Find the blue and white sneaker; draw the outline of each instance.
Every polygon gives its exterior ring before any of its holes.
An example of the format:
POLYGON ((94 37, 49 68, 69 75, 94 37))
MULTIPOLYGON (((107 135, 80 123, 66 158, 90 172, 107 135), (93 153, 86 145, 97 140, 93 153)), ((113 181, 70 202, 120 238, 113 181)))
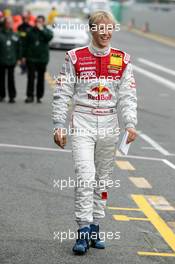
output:
POLYGON ((78 230, 78 237, 75 244, 73 248, 73 252, 76 254, 84 254, 88 251, 89 247, 90 233, 90 228, 88 227, 84 227, 78 230))
POLYGON ((101 249, 105 249, 105 241, 100 240, 99 231, 99 225, 97 225, 91 224, 90 227, 91 232, 90 241, 90 246, 94 248, 101 249))

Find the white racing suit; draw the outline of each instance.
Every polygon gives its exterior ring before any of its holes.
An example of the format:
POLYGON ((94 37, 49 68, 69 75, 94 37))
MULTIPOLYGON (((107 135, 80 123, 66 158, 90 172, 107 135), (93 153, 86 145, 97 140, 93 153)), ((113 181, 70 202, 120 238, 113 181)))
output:
POLYGON ((91 44, 89 46, 72 50, 66 54, 65 62, 62 68, 60 78, 57 79, 57 85, 54 92, 53 107, 53 118, 54 128, 64 128, 68 111, 69 102, 73 97, 74 107, 71 124, 72 130, 72 147, 76 178, 75 199, 75 214, 77 223, 81 226, 94 222, 98 222, 105 215, 104 211, 108 195, 108 191, 109 180, 112 173, 116 147, 119 134, 119 129, 117 111, 120 106, 123 121, 126 128, 130 127, 134 128, 137 122, 137 101, 134 77, 129 55, 119 50, 109 47, 100 51, 91 44))

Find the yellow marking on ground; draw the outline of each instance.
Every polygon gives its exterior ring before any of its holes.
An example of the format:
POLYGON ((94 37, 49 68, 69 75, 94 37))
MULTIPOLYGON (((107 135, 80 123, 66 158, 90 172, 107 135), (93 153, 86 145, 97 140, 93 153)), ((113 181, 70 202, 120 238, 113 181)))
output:
POLYGON ((151 185, 145 178, 141 177, 129 177, 130 180, 136 187, 141 188, 150 189, 153 187, 151 185))
POLYGON ((163 253, 159 252, 161 253, 157 252, 137 252, 138 255, 143 256, 152 256, 167 257, 175 257, 175 253, 163 253))
POLYGON ((144 195, 146 196, 144 196, 146 199, 155 209, 160 210, 174 211, 175 209, 175 208, 171 206, 169 202, 162 196, 144 195))
POLYGON ((121 169, 124 170, 132 170, 132 171, 136 169, 131 165, 131 163, 127 161, 116 161, 117 166, 121 169))
POLYGON ((127 208, 113 207, 106 207, 110 210, 115 210, 128 211, 141 211, 141 209, 137 208, 127 208))
POLYGON ((116 150, 116 156, 120 157, 121 155, 122 157, 122 153, 118 150, 116 150))
POLYGON ((175 235, 171 229, 170 229, 166 223, 158 214, 153 208, 147 201, 145 197, 141 195, 131 195, 132 198, 145 215, 150 221, 160 234, 165 241, 174 252, 175 250, 175 235))
POLYGON ((46 72, 45 75, 45 79, 48 83, 50 86, 50 88, 55 88, 56 81, 54 80, 49 72, 46 72))
POLYGON ((121 221, 149 221, 149 219, 145 218, 131 217, 124 215, 113 215, 114 220, 121 221))
POLYGON ((113 215, 114 220, 121 221, 129 221, 129 217, 128 217, 125 215, 113 215))
POLYGON ((145 218, 133 217, 129 217, 130 220, 137 221, 151 221, 149 219, 145 218))

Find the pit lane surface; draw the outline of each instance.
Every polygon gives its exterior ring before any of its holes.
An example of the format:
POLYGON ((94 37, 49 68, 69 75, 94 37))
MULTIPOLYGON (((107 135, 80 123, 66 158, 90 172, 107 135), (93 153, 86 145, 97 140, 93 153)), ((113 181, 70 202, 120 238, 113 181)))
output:
POLYGON ((51 107, 52 95, 51 77, 57 74, 64 59, 64 51, 51 51, 51 59, 46 77, 46 94, 43 104, 25 105, 23 101, 25 96, 26 79, 17 72, 17 80, 18 96, 16 105, 0 104, 1 131, 0 136, 0 164, 1 186, 0 199, 1 203, 0 210, 0 264, 28 264, 85 263, 106 263, 133 264, 174 263, 175 251, 175 237, 174 233, 175 219, 175 200, 174 196, 175 176, 175 145, 174 136, 175 124, 174 120, 175 112, 175 91, 168 85, 163 84, 138 70, 142 69, 159 76, 173 83, 175 77, 166 71, 145 64, 141 58, 172 70, 174 69, 175 50, 163 45, 127 32, 115 33, 112 46, 121 48, 132 55, 132 61, 135 66, 135 74, 137 82, 139 109, 139 121, 138 128, 140 135, 130 150, 129 157, 122 157, 117 152, 116 162, 113 179, 120 180, 120 188, 113 187, 110 191, 110 196, 105 220, 103 224, 103 231, 115 233, 120 231, 120 239, 107 239, 107 249, 100 251, 91 248, 86 256, 76 258, 72 253, 73 240, 65 239, 62 243, 58 237, 58 232, 76 231, 76 226, 74 222, 73 201, 73 188, 58 189, 56 182, 61 179, 75 178, 72 167, 70 139, 65 151, 58 150, 52 141, 51 107))

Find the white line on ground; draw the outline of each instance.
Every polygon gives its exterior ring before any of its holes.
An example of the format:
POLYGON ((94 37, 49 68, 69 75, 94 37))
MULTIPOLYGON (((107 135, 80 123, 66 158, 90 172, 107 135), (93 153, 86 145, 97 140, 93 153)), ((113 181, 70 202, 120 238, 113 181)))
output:
POLYGON ((72 150, 66 149, 62 149, 64 150, 60 149, 53 148, 41 147, 30 146, 20 145, 4 144, 0 144, 0 147, 11 148, 24 149, 37 150, 42 151, 46 151, 61 152, 68 152, 66 153, 72 152, 72 150))
POLYGON ((142 67, 140 67, 133 65, 133 69, 137 72, 142 74, 154 80, 162 85, 163 85, 172 90, 175 91, 175 83, 164 78, 151 72, 141 68, 142 67))
POLYGON ((175 76, 175 71, 171 69, 165 67, 156 63, 150 61, 142 58, 138 58, 138 61, 153 68, 155 68, 162 71, 172 75, 175 76))
POLYGON ((141 149, 150 150, 154 150, 154 147, 141 147, 141 149))
POLYGON ((125 156, 121 155, 123 156, 118 156, 118 158, 122 158, 133 159, 148 160, 153 161, 160 161, 164 163, 171 168, 175 170, 175 164, 174 164, 171 162, 165 159, 151 157, 137 156, 127 155, 125 156))
POLYGON ((147 160, 154 161, 160 161, 164 160, 160 158, 148 157, 142 156, 128 155, 120 155, 122 156, 117 156, 117 158, 121 158, 132 159, 147 160))
MULTIPOLYGON (((0 144, 0 147, 9 148, 23 149, 30 150, 46 151, 59 152, 71 153, 73 151, 69 149, 64 149, 64 150, 52 148, 41 147, 29 146, 22 145, 4 144, 0 144)), ((150 157, 139 156, 125 155, 127 156, 122 155, 117 157, 120 158, 137 159, 145 160, 156 161, 161 161, 165 163, 167 165, 173 169, 175 169, 175 164, 174 164, 169 161, 165 159, 150 157)))
POLYGON ((165 149, 161 146, 155 141, 145 134, 141 133, 139 133, 139 136, 144 140, 147 142, 158 151, 162 154, 166 156, 170 156, 171 154, 165 149))
POLYGON ((168 160, 164 159, 162 161, 167 165, 173 169, 175 170, 175 164, 174 164, 168 160))

